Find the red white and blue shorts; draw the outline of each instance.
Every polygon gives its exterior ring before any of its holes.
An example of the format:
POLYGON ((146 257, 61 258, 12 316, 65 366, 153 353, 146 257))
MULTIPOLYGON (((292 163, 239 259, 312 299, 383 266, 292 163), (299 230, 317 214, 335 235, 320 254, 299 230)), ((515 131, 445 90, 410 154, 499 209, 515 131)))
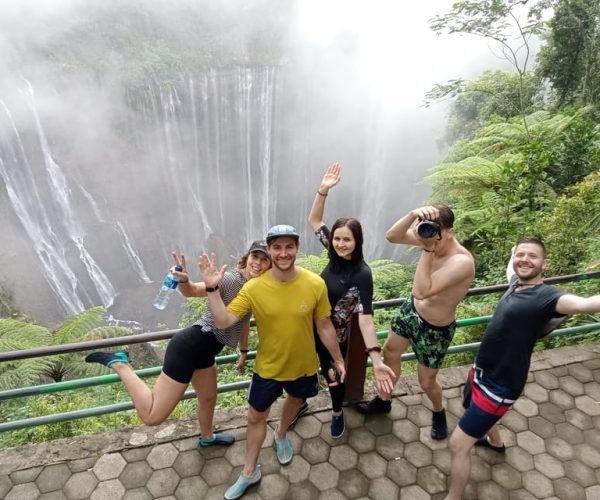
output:
POLYGON ((461 430, 471 437, 478 439, 482 437, 494 426, 513 404, 518 396, 513 390, 504 387, 486 378, 482 369, 475 365, 470 369, 463 393, 463 406, 466 410, 458 424, 461 430))

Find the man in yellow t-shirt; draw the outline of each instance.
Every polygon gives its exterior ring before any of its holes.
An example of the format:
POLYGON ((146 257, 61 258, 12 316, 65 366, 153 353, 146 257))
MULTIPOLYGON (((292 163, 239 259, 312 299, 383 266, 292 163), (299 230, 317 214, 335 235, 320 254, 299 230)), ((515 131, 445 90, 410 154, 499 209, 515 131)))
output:
POLYGON ((271 406, 283 392, 287 393, 278 427, 275 432, 274 441, 277 457, 282 465, 290 463, 293 456, 293 448, 287 436, 287 429, 306 398, 316 395, 318 391, 318 363, 313 336, 313 320, 321 340, 331 354, 342 382, 345 376, 345 368, 334 328, 329 318, 331 310, 324 281, 318 275, 296 266, 295 262, 299 246, 299 235, 294 227, 286 225, 278 225, 271 228, 266 236, 267 248, 272 258, 272 268, 261 276, 247 282, 234 300, 226 307, 216 290, 226 268, 217 269, 216 256, 201 255, 200 268, 208 294, 209 305, 217 328, 225 328, 236 322, 248 312, 252 312, 256 320, 259 339, 255 368, 249 393, 246 460, 243 471, 237 481, 225 492, 225 499, 230 500, 241 497, 249 487, 261 480, 261 470, 257 463, 260 450, 266 436, 267 420, 271 406))

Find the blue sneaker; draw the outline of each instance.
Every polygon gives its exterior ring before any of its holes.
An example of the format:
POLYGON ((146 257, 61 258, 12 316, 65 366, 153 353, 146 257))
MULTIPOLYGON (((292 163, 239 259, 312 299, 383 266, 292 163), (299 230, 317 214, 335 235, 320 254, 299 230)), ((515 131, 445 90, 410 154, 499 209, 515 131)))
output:
POLYGON ((202 447, 206 447, 215 446, 219 445, 228 446, 232 445, 235 441, 235 437, 229 433, 224 432, 220 433, 214 433, 212 439, 208 440, 201 437, 199 439, 199 445, 202 447))
POLYGON ((98 363, 108 367, 117 362, 129 363, 129 359, 128 352, 124 351, 110 352, 102 352, 98 351, 90 354, 85 357, 85 361, 89 363, 98 363))
POLYGON ((260 465, 257 465, 253 474, 249 477, 244 476, 242 472, 237 480, 232 486, 228 488, 224 495, 224 500, 233 500, 239 498, 244 495, 247 489, 253 485, 258 483, 261 479, 262 474, 261 473, 260 465))
POLYGON ((275 434, 274 438, 274 442, 277 458, 281 465, 285 465, 290 463, 293 457, 293 448, 291 443, 287 437, 287 435, 281 438, 277 438, 275 434))
POLYGON ((344 433, 345 429, 345 422, 343 413, 340 415, 333 415, 331 422, 331 434, 332 438, 336 439, 341 437, 344 433))

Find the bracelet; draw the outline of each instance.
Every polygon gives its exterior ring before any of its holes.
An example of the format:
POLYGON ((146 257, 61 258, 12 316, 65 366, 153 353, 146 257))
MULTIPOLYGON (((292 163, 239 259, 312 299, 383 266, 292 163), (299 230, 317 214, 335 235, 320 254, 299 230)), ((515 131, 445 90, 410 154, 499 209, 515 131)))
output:
POLYGON ((319 191, 321 190, 318 190, 317 193, 322 196, 325 197, 329 194, 326 193, 323 193, 319 191))
POLYGON ((214 292, 218 290, 219 288, 219 286, 217 285, 213 287, 206 287, 206 292, 214 292))
POLYGON ((239 349, 239 351, 241 354, 245 354, 249 352, 249 350, 247 349, 239 349))
POLYGON ((380 353, 382 349, 381 348, 378 344, 377 346, 373 346, 365 349, 365 353, 369 354, 369 353, 373 352, 377 352, 380 353))
POLYGON ((428 253, 435 253, 435 250, 429 250, 423 247, 422 250, 428 253))

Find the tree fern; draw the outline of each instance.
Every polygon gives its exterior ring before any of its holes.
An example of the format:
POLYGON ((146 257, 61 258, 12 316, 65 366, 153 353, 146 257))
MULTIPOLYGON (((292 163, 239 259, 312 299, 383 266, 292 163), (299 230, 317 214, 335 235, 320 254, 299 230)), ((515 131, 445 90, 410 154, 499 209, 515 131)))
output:
POLYGON ((101 325, 104 320, 104 308, 100 306, 86 310, 74 316, 67 318, 63 324, 58 328, 54 334, 54 344, 64 344, 79 341, 91 330, 101 325))

